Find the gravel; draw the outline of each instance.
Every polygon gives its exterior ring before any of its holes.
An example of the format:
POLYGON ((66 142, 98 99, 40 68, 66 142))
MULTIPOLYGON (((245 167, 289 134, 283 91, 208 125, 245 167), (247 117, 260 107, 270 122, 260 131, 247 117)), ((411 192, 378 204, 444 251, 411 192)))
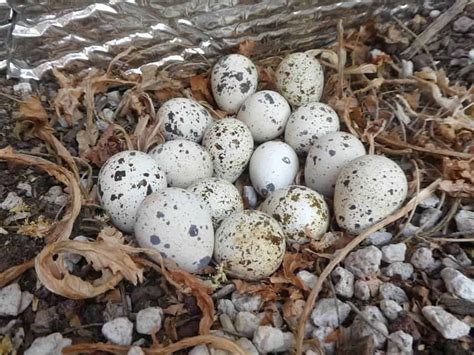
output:
POLYGON ((293 347, 294 343, 294 335, 289 332, 285 332, 285 333, 278 329, 270 326, 260 326, 256 331, 253 338, 253 343, 258 351, 261 353, 280 352, 284 352, 289 350, 293 347))
POLYGON ((391 244, 384 246, 381 248, 382 254, 382 260, 388 263, 401 262, 405 261, 405 255, 407 248, 405 244, 403 243, 399 243, 397 244, 391 244))
POLYGON ((7 196, 0 205, 0 209, 9 210, 11 210, 16 207, 22 204, 23 203, 23 199, 14 192, 9 192, 7 196))
POLYGON ((262 301, 261 297, 257 295, 253 296, 245 294, 240 294, 236 292, 233 292, 231 298, 234 305, 237 310, 241 312, 245 311, 250 312, 258 312, 263 302, 262 301))
POLYGON ((344 262, 345 268, 354 274, 356 277, 361 278, 368 277, 375 273, 379 271, 380 264, 382 257, 382 252, 377 248, 373 246, 369 246, 358 250, 351 253, 347 256, 344 262))
POLYGON ((370 289, 367 282, 363 280, 356 280, 354 286, 354 293, 355 297, 361 300, 369 300, 370 298, 370 289))
POLYGON ((364 242, 365 244, 370 245, 379 246, 384 245, 389 243, 393 236, 392 233, 383 231, 379 231, 374 233, 373 233, 369 236, 367 238, 364 242))
POLYGON ((333 354, 335 349, 335 342, 326 342, 326 338, 332 333, 334 332, 334 329, 330 327, 316 327, 318 328, 314 329, 311 335, 312 338, 318 340, 320 345, 324 350, 326 354, 333 354))
POLYGON ((439 197, 433 194, 431 194, 426 198, 420 202, 419 202, 418 206, 425 209, 429 208, 433 208, 437 207, 440 201, 439 197))
POLYGON ((227 299, 219 299, 217 307, 219 312, 220 312, 227 315, 232 319, 230 320, 234 320, 238 312, 237 311, 232 301, 227 299))
POLYGON ((462 33, 466 33, 470 31, 470 30, 474 25, 474 20, 467 16, 461 16, 455 21, 454 22, 452 26, 454 31, 457 32, 462 33))
POLYGON ((391 283, 387 282, 388 283, 382 283, 379 289, 379 293, 381 298, 385 300, 392 300, 398 303, 408 302, 408 298, 404 290, 397 286, 391 283))
POLYGON ((444 338, 449 339, 456 339, 468 335, 470 330, 470 326, 463 322, 459 320, 454 316, 450 313, 446 311, 441 307, 437 306, 426 306, 421 310, 426 319, 441 333, 444 338))
POLYGON ((473 232, 474 230, 474 211, 460 210, 454 217, 458 231, 461 232, 473 232))
POLYGON ((350 298, 353 297, 354 291, 354 275, 349 271, 339 266, 335 268, 331 275, 332 279, 335 284, 334 286, 336 294, 346 298, 350 298))
POLYGON ((254 345, 249 339, 245 338, 241 338, 236 341, 236 342, 247 354, 248 355, 259 355, 259 353, 254 345))
POLYGON ((421 247, 416 250, 413 254, 410 260, 410 263, 416 268, 425 271, 430 271, 434 270, 437 266, 437 262, 436 261, 433 257, 431 249, 425 247, 421 247))
POLYGON ((62 349, 72 344, 72 340, 63 337, 60 333, 53 333, 47 336, 36 338, 28 349, 24 353, 24 355, 62 355, 62 349))
POLYGON ((408 280, 412 275, 414 271, 414 267, 409 263, 401 262, 395 262, 384 268, 382 268, 382 272, 387 276, 392 277, 398 276, 403 280, 408 280))
POLYGON ((157 333, 161 329, 163 314, 163 310, 159 307, 149 307, 139 311, 136 318, 136 329, 138 333, 143 334, 149 335, 157 333))
POLYGON ((132 346, 127 353, 127 355, 145 355, 145 352, 138 346, 132 346))
POLYGON ((301 270, 295 275, 300 278, 303 283, 308 289, 312 289, 315 285, 318 279, 318 277, 312 273, 306 270, 301 270))
POLYGON ((408 355, 413 354, 413 337, 410 335, 400 330, 390 334, 388 343, 387 347, 387 351, 386 355, 400 355, 398 354, 408 355))
POLYGON ((425 210, 421 213, 420 218, 419 225, 425 230, 433 227, 441 217, 444 213, 442 211, 435 208, 430 208, 425 210))
POLYGON ((388 330, 386 325, 382 322, 378 320, 372 320, 370 325, 364 320, 360 316, 356 316, 350 328, 351 330, 351 334, 354 339, 360 339, 367 336, 372 336, 374 341, 374 345, 376 349, 381 349, 385 346, 386 339, 385 335, 388 335, 388 330))
POLYGON ((380 303, 380 308, 383 312, 384 316, 390 320, 394 320, 398 318, 399 314, 403 311, 403 308, 396 302, 392 300, 382 300, 380 303))
POLYGON ((5 316, 17 316, 19 313, 22 300, 22 293, 19 285, 15 283, 5 287, 0 290, 0 316, 4 317, 5 316))
POLYGON ((119 345, 130 345, 132 342, 133 327, 133 323, 125 317, 121 317, 110 321, 106 323, 102 326, 102 333, 107 340, 112 343, 119 345))
POLYGON ((259 326, 260 324, 260 318, 254 314, 250 312, 239 312, 236 317, 234 322, 234 326, 236 330, 240 335, 251 338, 259 326))
POLYGON ((188 355, 210 355, 210 353, 207 346, 203 344, 201 345, 196 346, 189 351, 188 355))
POLYGON ((341 301, 336 298, 326 298, 318 301, 311 315, 313 323, 317 326, 334 327, 338 327, 348 317, 351 310, 349 305, 341 301))
POLYGON ((470 301, 474 301, 474 281, 463 274, 459 271, 449 267, 441 270, 441 276, 445 284, 448 291, 460 298, 470 301))

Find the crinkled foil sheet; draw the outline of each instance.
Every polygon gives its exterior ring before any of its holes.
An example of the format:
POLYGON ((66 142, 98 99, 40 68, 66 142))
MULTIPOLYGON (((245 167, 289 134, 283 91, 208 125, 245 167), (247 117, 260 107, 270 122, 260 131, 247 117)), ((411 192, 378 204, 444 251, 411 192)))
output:
MULTIPOLYGON (((219 56, 246 39, 258 41, 256 57, 268 57, 289 50, 301 50, 326 44, 335 38, 337 21, 342 19, 346 28, 355 25, 381 13, 391 16, 397 13, 408 13, 417 6, 417 1, 401 0, 350 0, 346 1, 324 0, 260 0, 105 0, 101 1, 79 0, 8 0, 15 14, 10 35, 0 48, 0 61, 7 51, 8 76, 26 79, 39 79, 53 67, 61 68, 73 72, 92 67, 105 67, 114 56, 133 45, 134 49, 125 59, 130 71, 138 70, 144 65, 154 64, 160 67, 172 65, 185 68, 207 67, 219 56)), ((9 29, 6 14, 0 11, 0 30, 6 34, 9 29)))

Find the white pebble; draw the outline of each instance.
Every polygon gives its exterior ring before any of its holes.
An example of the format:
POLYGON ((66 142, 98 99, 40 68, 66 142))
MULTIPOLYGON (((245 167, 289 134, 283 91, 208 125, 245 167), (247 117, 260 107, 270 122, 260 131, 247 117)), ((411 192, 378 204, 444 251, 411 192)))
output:
POLYGON ((380 308, 387 319, 392 320, 392 321, 398 318, 399 314, 403 311, 403 308, 396 302, 392 300, 385 300, 387 299, 380 301, 380 308))
POLYGON ((419 225, 425 230, 433 227, 441 217, 443 213, 439 210, 435 208, 428 208, 430 209, 426 209, 421 213, 420 218, 419 225))
POLYGON ((56 332, 44 337, 40 337, 35 339, 31 345, 24 353, 24 355, 62 355, 62 349, 72 344, 72 340, 63 337, 60 333, 56 332))
POLYGON ((245 338, 240 338, 240 339, 236 341, 237 345, 238 345, 245 351, 247 355, 259 355, 259 353, 253 344, 249 339, 245 338))
POLYGON ((234 323, 235 328, 238 333, 243 336, 248 337, 252 337, 254 333, 260 325, 260 318, 252 313, 248 312, 239 312, 236 317, 234 323))
POLYGON ((474 49, 470 49, 468 56, 469 56, 469 60, 471 64, 474 63, 474 49))
POLYGON ((56 186, 52 186, 46 193, 43 197, 43 199, 49 203, 55 204, 59 206, 63 206, 67 204, 69 199, 68 194, 64 193, 63 189, 61 186, 57 185, 56 186))
POLYGON ((407 249, 406 244, 402 243, 398 243, 396 244, 391 244, 384 246, 381 248, 382 254, 382 260, 388 263, 401 262, 405 261, 405 254, 407 249))
POLYGON ((420 269, 426 271, 431 271, 437 267, 437 265, 436 261, 433 257, 431 249, 425 247, 421 247, 416 250, 413 254, 410 260, 410 262, 415 268, 420 269))
POLYGON ((456 339, 468 335, 471 327, 467 324, 459 320, 451 314, 445 311, 442 307, 436 306, 426 306, 421 310, 426 319, 442 334, 444 338, 449 339, 456 339))
POLYGON ((474 230, 474 211, 460 210, 455 216, 456 225, 459 232, 473 232, 474 230))
POLYGON ((341 301, 336 298, 326 298, 318 301, 311 315, 312 321, 316 326, 320 326, 337 327, 344 322, 349 315, 351 310, 349 305, 341 301))
POLYGON ((203 344, 196 346, 189 351, 188 355, 210 355, 210 353, 207 346, 203 344))
POLYGON ((4 317, 7 316, 16 316, 19 314, 22 298, 22 294, 20 286, 16 283, 3 287, 0 291, 0 316, 4 317))
POLYGON ((385 335, 388 335, 388 330, 386 326, 383 322, 377 320, 373 320, 370 325, 364 320, 357 315, 354 321, 351 326, 351 335, 356 339, 360 339, 367 336, 372 336, 374 341, 374 345, 376 349, 380 349, 384 347, 386 340, 385 335))
POLYGON ((402 303, 408 301, 408 298, 404 290, 397 286, 391 283, 387 282, 388 283, 382 283, 379 289, 379 293, 382 299, 387 299, 392 300, 398 303, 402 303))
POLYGON ((301 270, 295 275, 300 278, 303 283, 308 289, 312 289, 315 286, 318 279, 318 277, 312 273, 306 270, 301 270))
POLYGON ((149 307, 139 311, 136 318, 136 328, 137 332, 141 334, 145 334, 149 335, 157 333, 161 329, 163 314, 163 310, 159 307, 149 307))
POLYGON ((356 280, 354 286, 354 293, 355 297, 361 300, 369 300, 370 298, 370 289, 366 281, 362 280, 356 280))
POLYGON ((260 353, 283 352, 290 350, 294 345, 294 334, 287 332, 285 333, 278 329, 270 326, 260 326, 256 331, 253 338, 253 343, 257 349, 260 353))
POLYGON ((218 311, 229 316, 231 320, 234 320, 236 315, 237 315, 237 311, 232 301, 227 299, 220 299, 218 302, 218 311))
POLYGON ((361 312, 369 321, 373 321, 376 320, 388 325, 387 319, 384 316, 378 306, 364 306, 361 311, 361 312))
POLYGON ((439 16, 441 12, 440 11, 435 9, 435 10, 430 11, 430 14, 429 14, 431 18, 435 18, 439 16))
POLYGON ((141 348, 140 346, 132 346, 127 353, 127 355, 145 355, 145 353, 141 348))
POLYGON ((418 206, 422 208, 433 208, 437 207, 440 201, 439 197, 433 194, 430 195, 419 203, 418 206))
POLYGON ((335 284, 334 286, 336 294, 347 298, 351 298, 354 293, 354 275, 349 271, 339 266, 332 272, 332 279, 335 284))
POLYGON ((334 342, 326 342, 326 338, 332 333, 334 332, 334 329, 330 327, 316 327, 318 328, 314 329, 311 335, 312 338, 318 340, 320 345, 324 350, 325 354, 329 355, 334 353, 336 343, 334 342))
POLYGON ((408 280, 412 275, 414 271, 414 267, 409 263, 401 262, 394 262, 387 267, 382 269, 382 272, 387 276, 391 277, 398 276, 403 280, 408 280))
POLYGON ((14 192, 9 192, 7 196, 1 204, 0 202, 0 209, 9 210, 11 210, 16 207, 22 204, 24 200, 20 197, 14 192))
POLYGON ((357 277, 362 278, 369 276, 379 271, 380 264, 382 256, 382 252, 377 248, 373 246, 369 246, 358 250, 351 253, 347 256, 344 262, 345 267, 357 277))
POLYGON ((32 197, 32 187, 29 183, 25 182, 21 182, 17 184, 17 189, 21 191, 25 191, 25 195, 28 197, 32 197))
POLYGON ((441 275, 448 291, 460 298, 470 301, 474 301, 474 281, 463 274, 459 271, 452 268, 446 268, 441 271, 441 275))
POLYGON ((413 337, 406 333, 401 330, 390 334, 387 349, 387 355, 400 355, 398 354, 408 355, 413 354, 413 337))
POLYGON ((392 238, 393 237, 392 233, 383 231, 377 231, 368 236, 366 240, 365 239, 365 244, 370 245, 378 246, 388 244, 392 238))
POLYGON ((120 317, 105 323, 102 327, 102 333, 107 340, 112 343, 119 345, 130 345, 132 342, 133 327, 133 323, 129 321, 126 317, 120 317))
POLYGON ((253 296, 246 294, 240 294, 236 292, 233 292, 231 298, 233 303, 235 307, 238 311, 257 312, 260 308, 262 304, 262 301, 260 296, 256 295, 257 296, 253 296))

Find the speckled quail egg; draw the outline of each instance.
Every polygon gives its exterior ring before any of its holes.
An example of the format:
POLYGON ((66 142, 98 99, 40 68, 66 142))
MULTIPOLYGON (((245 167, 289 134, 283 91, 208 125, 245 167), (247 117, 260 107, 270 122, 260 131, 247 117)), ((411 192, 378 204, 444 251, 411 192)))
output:
POLYGON ((342 168, 351 161, 366 154, 365 147, 359 139, 351 134, 344 132, 332 132, 317 139, 311 148, 306 159, 305 172, 305 182, 308 187, 328 197, 332 197, 334 193, 334 189, 337 177, 342 168))
POLYGON ((222 220, 234 213, 243 211, 244 207, 242 198, 237 188, 231 183, 226 180, 215 178, 207 178, 196 183, 189 187, 188 190, 197 195, 209 209, 211 214, 214 226, 217 227, 222 220))
POLYGON ((215 122, 206 130, 202 143, 205 149, 210 153, 214 167, 214 173, 216 177, 232 182, 236 180, 246 168, 252 154, 254 144, 251 132, 243 122, 233 118, 226 118, 215 122))
POLYGON ((150 155, 164 171, 166 175, 166 179, 170 187, 177 187, 186 188, 195 182, 213 176, 213 164, 210 154, 198 144, 191 141, 183 140, 173 140, 157 146, 149 152, 150 155))
POLYGON ((304 154, 308 152, 316 139, 328 133, 338 131, 340 128, 339 118, 336 112, 329 106, 323 103, 313 102, 301 106, 293 112, 289 119, 285 129, 285 141, 299 154, 304 154))
POLYGON ((224 270, 229 276, 249 280, 257 280, 269 276, 278 269, 283 259, 285 251, 285 239, 283 231, 277 221, 261 211, 246 210, 232 215, 223 220, 215 235, 215 245, 214 256, 216 261, 223 266, 224 270))
POLYGON ((324 83, 324 75, 322 67, 317 59, 308 52, 303 53, 293 53, 286 56, 279 65, 276 72, 277 86, 281 94, 287 99, 289 103, 295 106, 299 106, 303 104, 320 100, 323 91, 324 83))
POLYGON ((337 177, 334 196, 334 211, 338 225, 353 234, 359 233, 388 216, 399 208, 407 196, 407 180, 403 171, 395 162, 384 156, 366 155, 353 160, 345 165, 337 177))
POLYGON ((236 117, 243 122, 249 127, 255 142, 265 142, 275 138, 282 134, 288 119, 291 113, 291 109, 285 98, 275 91, 267 90, 257 92, 245 100, 236 117))
POLYGON ((165 174, 155 160, 145 153, 138 151, 124 151, 111 156, 102 167, 99 173, 97 186, 100 200, 102 205, 110 217, 115 226, 128 234, 133 231, 136 213, 140 205, 146 196, 159 189, 165 188, 167 184, 165 174))
POLYGON ((260 195, 265 196, 269 193, 281 188, 292 184, 295 178, 299 168, 299 163, 297 155, 289 145, 280 141, 271 141, 262 144, 255 150, 250 160, 249 169, 250 180, 255 189, 260 195))
POLYGON ((219 108, 230 113, 236 113, 244 101, 248 97, 256 91, 258 79, 257 69, 250 59, 240 54, 231 54, 220 59, 213 67, 211 75, 211 87, 216 102, 219 108))
POLYGON ((318 193, 304 186, 292 185, 275 191, 270 194, 260 206, 260 210, 271 216, 280 223, 283 230, 288 241, 292 241, 302 243, 312 240, 318 240, 326 232, 329 225, 329 209, 323 197, 318 193))
POLYGON ((205 129, 212 123, 213 119, 207 109, 194 100, 186 98, 174 98, 165 102, 160 108, 157 113, 157 118, 162 121, 160 128, 161 131, 167 141, 177 139, 184 139, 199 143, 202 139, 205 129))
POLYGON ((214 232, 210 213, 197 196, 181 188, 165 188, 150 195, 144 200, 138 211, 135 226, 135 236, 140 246, 146 248, 155 248, 165 257, 171 259, 177 263, 179 267, 189 272, 197 272, 208 265, 212 257, 214 245, 214 232))

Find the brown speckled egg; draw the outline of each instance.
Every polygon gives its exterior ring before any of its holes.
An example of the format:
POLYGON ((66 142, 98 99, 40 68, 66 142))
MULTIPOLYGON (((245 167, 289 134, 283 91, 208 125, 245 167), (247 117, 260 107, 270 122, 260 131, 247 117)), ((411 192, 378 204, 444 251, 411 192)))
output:
POLYGON ((247 210, 242 212, 234 214, 224 220, 216 231, 214 256, 217 262, 223 266, 226 273, 230 276, 247 280, 258 280, 269 276, 278 269, 283 259, 285 251, 285 239, 284 234, 278 222, 263 212, 247 210))
POLYGON ((384 156, 370 155, 365 155, 349 162, 342 170, 337 177, 334 198, 334 211, 338 225, 353 234, 359 233, 393 213, 401 206, 407 195, 407 180, 403 171, 395 162, 384 156))
POLYGON ((145 199, 138 210, 135 225, 135 236, 141 247, 158 249, 164 257, 174 260, 180 267, 189 272, 197 272, 208 265, 212 257, 214 245, 214 232, 210 213, 197 196, 183 189, 177 188, 165 188, 152 194, 145 199))
POLYGON ((305 186, 292 185, 275 191, 268 196, 260 206, 260 210, 271 216, 280 223, 288 241, 303 243, 312 240, 317 240, 326 232, 329 225, 329 209, 324 199, 321 195, 305 186))

